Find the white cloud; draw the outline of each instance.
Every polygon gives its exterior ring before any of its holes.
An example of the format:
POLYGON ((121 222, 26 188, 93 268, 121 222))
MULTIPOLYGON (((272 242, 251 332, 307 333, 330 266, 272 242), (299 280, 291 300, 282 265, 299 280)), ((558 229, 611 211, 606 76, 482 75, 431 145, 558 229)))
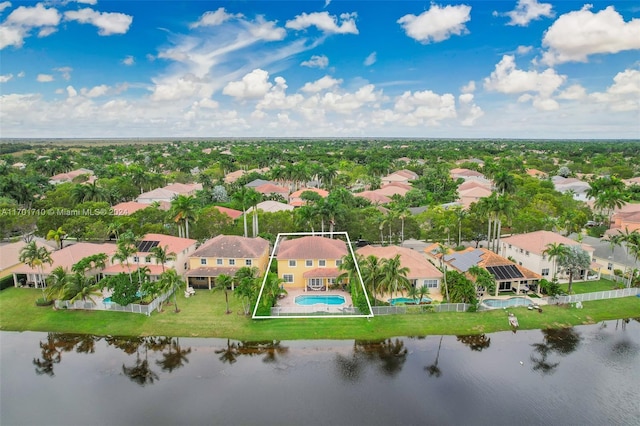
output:
POLYGON ((558 104, 550 99, 553 94, 566 80, 566 76, 558 75, 555 70, 549 68, 541 72, 533 70, 527 71, 517 69, 514 56, 508 55, 504 55, 502 59, 496 66, 490 77, 485 78, 484 83, 484 88, 488 90, 508 94, 528 93, 526 97, 520 97, 521 102, 533 100, 534 106, 541 109, 546 110, 552 107, 557 108, 558 104), (535 94, 531 96, 531 92, 535 94))
POLYGON ((461 92, 464 94, 467 94, 475 92, 476 88, 476 86, 475 81, 471 80, 473 81, 469 81, 469 83, 461 88, 461 92))
POLYGON ((443 41, 449 38, 453 35, 459 35, 466 34, 468 31, 465 25, 471 19, 470 15, 471 7, 466 5, 450 6, 441 7, 433 3, 430 9, 417 16, 412 14, 407 14, 396 21, 403 27, 408 36, 424 44, 443 41))
POLYGON ((191 24, 189 28, 195 28, 205 26, 217 26, 229 20, 243 17, 243 14, 231 14, 227 13, 224 7, 220 7, 215 11, 207 11, 201 16, 197 22, 191 24))
POLYGON ((374 64, 377 60, 377 52, 374 51, 366 57, 363 63, 364 66, 370 66, 374 64))
POLYGON ((465 93, 458 96, 459 107, 457 113, 459 119, 462 125, 466 127, 473 126, 477 120, 483 116, 484 112, 479 106, 474 103, 474 95, 470 93, 465 93))
POLYGON ((249 28, 250 33, 255 37, 264 40, 271 41, 275 41, 284 39, 286 35, 286 30, 283 28, 276 27, 276 21, 266 21, 262 16, 258 16, 255 23, 251 24, 249 28))
POLYGON ((11 2, 9 1, 5 1, 0 3, 0 13, 1 13, 7 8, 11 6, 11 2))
POLYGON ((332 0, 325 0, 324 8, 328 7, 330 5, 331 1, 332 0))
POLYGON ((109 88, 108 86, 103 84, 103 85, 96 86, 90 89, 84 88, 81 89, 81 94, 89 98, 93 98, 103 96, 108 92, 109 88))
POLYGON ((59 68, 54 68, 54 71, 56 71, 60 72, 63 79, 68 81, 71 77, 71 72, 74 70, 70 67, 57 67, 59 68))
POLYGON ((102 36, 106 36, 116 34, 125 34, 128 30, 133 20, 132 16, 121 13, 113 12, 102 12, 96 11, 90 8, 85 8, 77 11, 66 11, 64 14, 66 20, 71 21, 77 21, 83 24, 90 24, 95 26, 99 29, 98 34, 102 36))
POLYGON ((122 61, 123 64, 129 66, 134 65, 135 63, 135 58, 131 55, 127 55, 122 61))
POLYGON ((311 93, 316 93, 321 91, 326 90, 339 86, 342 82, 342 80, 335 79, 329 76, 324 76, 318 80, 311 82, 306 83, 300 90, 304 92, 311 93))
POLYGON ((18 73, 17 76, 18 78, 22 78, 26 75, 24 71, 22 71, 18 73))
POLYGON ((543 62, 549 65, 567 62, 587 62, 588 56, 595 54, 611 54, 626 50, 640 49, 640 19, 635 18, 626 23, 622 16, 611 6, 596 13, 591 12, 591 5, 585 5, 581 10, 570 12, 559 17, 545 33, 543 39, 543 45, 549 49, 543 56, 543 62))
MULTIPOLYGON (((36 28, 40 28, 38 35, 40 37, 44 37, 49 35, 56 31, 56 28, 60 21, 60 15, 56 9, 52 8, 46 8, 41 2, 32 7, 20 6, 12 11, 4 22, 0 26, 0 49, 10 46, 21 47, 25 38, 29 36, 32 29, 36 28)), ((2 5, 7 5, 5 1, 2 5)))
POLYGON ((207 98, 211 96, 214 90, 213 86, 209 81, 197 77, 192 74, 186 74, 184 75, 173 75, 158 79, 152 79, 154 84, 152 91, 151 100, 158 102, 174 102, 189 99, 193 97, 202 98, 207 98))
POLYGON ((299 65, 314 68, 318 68, 323 69, 327 67, 329 63, 329 60, 327 56, 323 55, 313 55, 309 60, 305 61, 304 61, 299 65))
POLYGON ((355 23, 355 17, 358 16, 354 13, 349 13, 341 14, 339 19, 335 16, 329 15, 329 13, 325 11, 326 12, 314 12, 309 14, 303 13, 297 16, 292 20, 287 21, 285 27, 296 30, 302 30, 307 28, 313 26, 326 33, 333 34, 358 34, 358 30, 355 23))
POLYGON ((66 87, 67 95, 70 98, 77 96, 77 91, 73 88, 74 87, 70 85, 66 87))
POLYGON ((614 84, 609 87, 606 92, 598 92, 590 94, 590 98, 600 103, 606 103, 612 111, 640 111, 640 70, 632 69, 628 69, 617 74, 614 78, 614 84))
POLYGON ((259 99, 264 97, 271 87, 273 85, 268 81, 269 77, 268 72, 261 69, 256 69, 242 77, 242 80, 229 82, 224 88, 222 93, 240 100, 249 99, 259 99))
POLYGON ((278 76, 274 80, 275 84, 265 95, 256 106, 257 110, 269 110, 273 109, 286 110, 296 108, 304 99, 302 95, 296 94, 288 96, 286 93, 287 86, 286 81, 283 77, 278 76))
POLYGON ((355 93, 348 93, 326 92, 320 99, 320 103, 326 110, 343 114, 351 114, 355 111, 361 108, 366 104, 375 103, 381 99, 381 92, 375 92, 375 86, 371 84, 359 88, 355 93))
POLYGON ((13 74, 7 74, 5 75, 0 75, 0 83, 5 83, 9 81, 13 78, 13 74))
POLYGON ((407 91, 397 98, 394 107, 395 112, 400 114, 400 121, 408 125, 413 126, 425 124, 434 125, 438 125, 442 120, 456 117, 455 99, 453 95, 448 93, 439 95, 429 90, 412 92, 407 91))
POLYGON ((521 55, 525 55, 529 53, 534 48, 531 46, 527 46, 521 45, 517 47, 516 52, 517 54, 521 55))
POLYGON ((578 84, 573 84, 575 85, 570 86, 558 94, 557 98, 564 100, 581 100, 586 98, 587 94, 585 88, 578 84))
POLYGON ((530 21, 539 19, 542 17, 550 18, 554 16, 554 12, 552 10, 552 5, 548 3, 540 3, 536 0, 518 0, 516 7, 513 11, 511 11, 504 14, 512 19, 506 24, 508 25, 527 26, 530 21))
POLYGON ((36 80, 39 82, 50 82, 54 81, 54 79, 52 75, 46 74, 38 74, 36 80))

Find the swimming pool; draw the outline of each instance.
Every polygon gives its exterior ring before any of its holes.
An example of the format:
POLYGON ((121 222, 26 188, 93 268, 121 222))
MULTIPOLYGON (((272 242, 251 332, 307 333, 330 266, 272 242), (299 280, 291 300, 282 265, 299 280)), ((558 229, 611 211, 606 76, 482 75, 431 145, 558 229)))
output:
POLYGON ((493 308, 501 308, 521 306, 529 306, 534 304, 530 299, 522 297, 512 297, 507 299, 485 299, 481 302, 488 307, 493 308))
POLYGON ((106 297, 108 298, 104 298, 103 301, 104 304, 108 304, 112 303, 111 298, 112 297, 106 297))
POLYGON ((309 306, 318 304, 333 305, 340 305, 345 304, 346 300, 343 296, 339 295, 300 295, 295 298, 295 304, 302 306, 309 306))
MULTIPOLYGON (((416 300, 417 299, 408 298, 404 297, 401 297, 397 298, 393 298, 388 300, 388 301, 392 306, 396 305, 405 304, 415 304, 416 300)), ((432 299, 425 297, 421 298, 421 303, 431 303, 432 299)))

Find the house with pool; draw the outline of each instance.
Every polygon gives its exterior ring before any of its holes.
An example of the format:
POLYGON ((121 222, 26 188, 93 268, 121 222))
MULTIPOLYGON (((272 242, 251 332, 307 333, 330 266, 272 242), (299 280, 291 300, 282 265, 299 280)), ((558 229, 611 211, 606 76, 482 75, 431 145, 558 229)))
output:
POLYGON ((284 287, 287 291, 297 289, 308 292, 328 291, 333 284, 337 284, 337 278, 344 272, 339 269, 344 257, 349 253, 345 240, 335 239, 318 236, 304 236, 299 238, 287 239, 281 242, 277 252, 278 277, 284 281, 284 287))
POLYGON ((424 255, 417 251, 406 247, 394 246, 379 247, 377 246, 365 246, 355 252, 365 258, 372 255, 380 259, 391 259, 398 255, 400 255, 401 267, 406 267, 409 271, 407 277, 410 282, 411 286, 417 288, 424 287, 428 288, 431 295, 440 295, 441 284, 443 276, 442 272, 430 262, 424 255))
POLYGON ((211 289, 215 284, 215 278, 222 274, 232 276, 242 267, 256 267, 259 271, 259 275, 264 275, 269 261, 269 242, 261 237, 251 238, 232 235, 219 235, 206 242, 191 254, 189 258, 189 269, 185 274, 189 285, 195 288, 206 288, 211 289))
MULTIPOLYGON (((554 271, 554 267, 558 267, 554 259, 549 257, 545 252, 550 244, 562 244, 566 246, 579 246, 587 252, 592 263, 591 268, 597 271, 601 266, 593 262, 593 257, 594 249, 591 245, 579 242, 551 231, 542 230, 528 233, 515 235, 502 239, 500 243, 500 253, 502 256, 514 259, 517 264, 540 275, 547 280, 552 280, 557 271, 554 271)), ((574 277, 575 280, 585 280, 589 271, 584 270, 578 277, 574 277)))

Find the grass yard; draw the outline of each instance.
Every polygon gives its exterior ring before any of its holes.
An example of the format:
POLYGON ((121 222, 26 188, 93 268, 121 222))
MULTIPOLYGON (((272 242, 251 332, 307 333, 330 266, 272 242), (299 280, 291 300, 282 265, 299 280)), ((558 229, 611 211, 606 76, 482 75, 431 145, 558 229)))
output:
MULTIPOLYGON (((615 290, 620 283, 604 279, 599 280, 576 282, 572 282, 572 294, 578 294, 594 292, 615 290)), ((568 282, 563 284, 559 284, 561 289, 566 292, 568 288, 568 282)))
MULTIPOLYGON (((179 313, 175 314, 173 304, 166 305, 162 313, 155 312, 149 317, 139 314, 97 311, 78 311, 54 310, 50 307, 36 307, 34 301, 42 295, 40 290, 16 288, 10 288, 0 292, 0 331, 36 331, 82 333, 98 335, 143 336, 208 337, 232 338, 239 340, 354 339, 379 339, 397 336, 476 334, 510 330, 505 310, 497 310, 474 313, 434 313, 380 316, 370 319, 361 318, 289 319, 254 320, 243 316, 240 301, 230 295, 230 307, 233 313, 225 315, 224 293, 201 290, 194 296, 187 299, 178 295, 179 313)), ((508 310, 517 314, 521 329, 535 329, 596 323, 603 320, 633 317, 640 317, 640 297, 628 297, 619 299, 585 302, 583 310, 565 306, 549 306, 541 313, 523 308, 516 308, 508 310)))

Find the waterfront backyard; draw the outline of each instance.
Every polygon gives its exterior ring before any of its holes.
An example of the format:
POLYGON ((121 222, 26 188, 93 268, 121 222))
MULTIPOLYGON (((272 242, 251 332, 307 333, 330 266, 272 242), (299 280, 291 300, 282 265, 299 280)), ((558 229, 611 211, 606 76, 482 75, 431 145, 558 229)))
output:
MULTIPOLYGON (((502 310, 473 313, 429 313, 380 316, 369 319, 361 318, 328 318, 253 320, 244 316, 240 300, 230 295, 229 300, 231 314, 227 314, 224 293, 204 290, 187 299, 180 295, 177 299, 180 312, 175 314, 172 297, 162 312, 155 312, 149 317, 145 315, 103 311, 56 311, 50 307, 36 307, 35 300, 41 296, 41 291, 34 289, 10 288, 0 292, 0 331, 45 331, 105 335, 146 336, 157 335, 183 337, 220 337, 257 340, 270 339, 378 339, 401 335, 447 335, 476 334, 506 330, 510 329, 506 313, 502 310)), ((594 323, 607 319, 640 317, 640 297, 626 297, 617 299, 602 300, 583 303, 583 309, 577 309, 567 305, 546 307, 542 313, 521 308, 511 309, 517 314, 521 329, 536 329, 594 323)))

